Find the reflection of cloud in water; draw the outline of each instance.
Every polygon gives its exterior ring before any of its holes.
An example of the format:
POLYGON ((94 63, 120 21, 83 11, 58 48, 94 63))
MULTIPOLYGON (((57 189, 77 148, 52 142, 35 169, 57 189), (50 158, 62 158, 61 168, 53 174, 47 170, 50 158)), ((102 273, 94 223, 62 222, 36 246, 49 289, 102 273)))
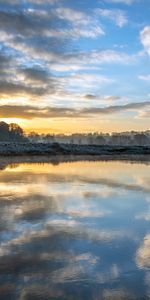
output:
POLYGON ((123 233, 119 231, 106 231, 102 230, 102 231, 94 229, 86 228, 79 223, 72 220, 61 220, 60 219, 56 220, 48 221, 46 225, 45 229, 39 231, 38 229, 35 231, 31 231, 27 230, 22 233, 16 238, 11 239, 2 243, 1 242, 0 251, 0 255, 3 256, 4 254, 11 253, 11 252, 14 247, 18 247, 23 246, 28 243, 33 243, 36 241, 44 239, 51 239, 51 237, 62 238, 67 238, 71 237, 75 239, 80 239, 98 242, 108 242, 118 238, 122 238, 123 233))
MULTIPOLYGON (((13 176, 7 177, 7 181, 4 177, 4 181, 0 183, 6 183, 7 183, 11 181, 15 183, 16 181, 17 180, 20 182, 20 187, 21 185, 21 177, 23 182, 25 181, 30 183, 32 179, 35 183, 35 185, 39 183, 39 187, 46 182, 56 183, 56 182, 60 183, 64 182, 71 183, 77 183, 92 184, 96 184, 103 185, 108 187, 129 190, 146 192, 146 193, 150 192, 150 189, 146 181, 146 184, 143 184, 143 182, 139 183, 140 184, 134 183, 129 183, 121 182, 120 178, 111 179, 97 176, 96 178, 93 178, 89 176, 84 176, 73 174, 64 175, 62 174, 42 174, 39 179, 39 174, 33 174, 31 173, 29 177, 26 173, 21 174, 17 174, 18 179, 17 179, 13 180, 13 176), (28 179, 25 177, 28 176, 28 179)), ((0 189, 3 193, 4 184, 0 184, 0 189)), ((14 189, 18 187, 14 184, 14 189)), ((9 184, 8 187, 12 188, 12 183, 9 187, 9 184)))
POLYGON ((139 268, 149 268, 150 266, 150 234, 147 234, 144 239, 144 242, 143 243, 138 250, 136 254, 136 262, 139 268))
POLYGON ((18 300, 36 300, 34 299, 41 300, 57 299, 68 299, 70 298, 66 297, 67 295, 64 295, 64 291, 60 288, 60 289, 54 287, 50 289, 48 285, 46 286, 44 286, 44 291, 43 289, 43 285, 37 284, 39 285, 30 285, 30 286, 25 288, 21 294, 21 295, 18 300), (65 296, 65 298, 63 297, 65 296))
MULTIPOLYGON (((137 166, 121 163, 92 163, 70 163, 54 166, 50 164, 40 165, 19 165, 12 169, 8 168, 0 174, 0 228, 1 232, 0 259, 0 274, 13 279, 14 285, 9 287, 6 299, 11 299, 10 293, 13 295, 15 289, 20 289, 21 294, 13 297, 13 300, 43 299, 58 298, 71 299, 69 292, 73 286, 77 292, 80 285, 80 290, 95 289, 95 294, 91 294, 91 299, 130 299, 130 292, 125 288, 116 287, 125 268, 128 272, 128 267, 133 266, 130 260, 133 248, 139 239, 136 227, 129 225, 141 209, 143 199, 148 201, 149 186, 148 185, 147 166, 142 166, 140 175, 141 181, 136 179, 137 166), (135 201, 131 201, 132 196, 137 202, 137 211, 135 201), (124 254, 124 252, 129 247, 129 253, 124 254), (129 215, 124 213, 130 209, 129 215), (111 289, 107 289, 111 285, 111 289)), ((150 243, 145 241, 137 253, 137 264, 142 267, 149 266, 150 257, 148 248, 150 248, 150 243)), ((74 299, 83 299, 83 293, 74 294, 74 299)), ((3 288, 2 295, 6 294, 6 286, 4 283, 3 288)), ((150 239, 148 234, 147 239, 150 239)))
POLYGON ((35 164, 20 164, 13 172, 9 168, 0 174, 0 182, 6 183, 10 182, 15 183, 19 180, 20 184, 25 182, 29 184, 32 180, 35 183, 42 183, 46 182, 57 183, 63 182, 72 183, 80 183, 96 184, 105 185, 109 187, 120 188, 128 190, 143 191, 147 192, 150 191, 148 181, 149 183, 149 170, 150 166, 140 165, 140 176, 139 173, 139 165, 120 162, 73 162, 71 163, 63 163, 57 166, 54 166, 50 164, 45 164, 41 165, 35 164))
POLYGON ((99 257, 93 255, 89 253, 83 253, 83 254, 73 257, 69 260, 67 265, 59 270, 54 271, 51 276, 53 282, 62 283, 70 281, 80 281, 85 280, 85 277, 89 276, 94 272, 93 276, 96 277, 95 270, 95 266, 99 261, 99 257))
MULTIPOLYGON (((102 188, 102 189, 98 191, 85 191, 82 193, 83 197, 88 199, 89 198, 105 198, 112 197, 116 197, 120 194, 118 192, 113 190, 110 188, 102 188)), ((96 188, 94 189, 96 190, 96 188)))
MULTIPOLYGON (((105 289, 103 292, 103 297, 100 299, 105 300, 129 300, 133 299, 131 300, 137 299, 132 292, 127 291, 129 290, 123 289, 118 289, 114 290, 110 289, 105 289)), ((97 298, 94 300, 98 300, 97 298)))
POLYGON ((142 219, 140 220, 150 221, 150 209, 149 207, 147 212, 138 214, 135 218, 138 220, 139 218, 139 220, 142 219))

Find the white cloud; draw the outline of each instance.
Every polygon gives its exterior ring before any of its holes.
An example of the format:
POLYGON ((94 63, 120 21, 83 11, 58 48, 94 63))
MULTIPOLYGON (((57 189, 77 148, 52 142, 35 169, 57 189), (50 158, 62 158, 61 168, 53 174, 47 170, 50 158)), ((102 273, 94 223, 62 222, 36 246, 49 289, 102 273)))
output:
POLYGON ((83 73, 85 74, 71 74, 70 76, 66 76, 57 78, 59 85, 60 86, 64 87, 66 89, 72 90, 76 90, 80 89, 80 91, 87 92, 85 91, 90 91, 99 85, 100 86, 104 84, 108 84, 113 82, 115 81, 106 76, 102 75, 93 74, 89 74, 83 73))
POLYGON ((134 2, 136 1, 134 0, 106 0, 106 2, 113 3, 120 3, 129 5, 133 3, 134 2))
POLYGON ((69 36, 73 37, 74 38, 84 37, 87 38, 95 38, 100 35, 104 35, 105 34, 97 19, 81 11, 69 8, 60 7, 56 9, 55 8, 54 12, 58 18, 66 21, 69 22, 70 25, 72 25, 72 28, 66 31, 66 37, 69 36))
POLYGON ((150 83, 150 74, 146 75, 141 75, 140 74, 139 79, 146 81, 149 81, 150 83))
POLYGON ((90 18, 90 17, 85 14, 85 13, 78 10, 76 10, 69 8, 60 7, 54 10, 61 20, 62 19, 63 19, 75 24, 76 25, 87 25, 89 24, 91 19, 90 18))
POLYGON ((100 70, 100 68, 95 66, 91 67, 93 66, 86 66, 79 63, 77 64, 69 64, 57 63, 53 63, 55 64, 51 64, 50 67, 53 70, 59 72, 69 72, 71 71, 76 72, 82 70, 100 70))
POLYGON ((149 56, 150 56, 150 26, 146 26, 140 33, 141 42, 143 45, 145 49, 149 56))
POLYGON ((123 11, 119 9, 98 9, 97 12, 98 12, 100 16, 105 17, 113 21, 114 23, 115 21, 115 24, 121 28, 122 27, 128 23, 128 19, 124 11, 123 11))

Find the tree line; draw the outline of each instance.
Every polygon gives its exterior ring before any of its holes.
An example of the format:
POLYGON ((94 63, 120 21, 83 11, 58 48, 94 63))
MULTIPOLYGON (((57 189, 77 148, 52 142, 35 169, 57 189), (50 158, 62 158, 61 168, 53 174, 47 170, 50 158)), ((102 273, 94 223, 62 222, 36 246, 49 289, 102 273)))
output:
POLYGON ((114 133, 110 134, 106 133, 107 134, 101 133, 74 134, 68 135, 60 134, 54 135, 56 134, 43 134, 33 133, 35 132, 30 133, 28 137, 30 141, 34 142, 51 143, 57 142, 58 143, 66 143, 82 145, 131 145, 150 146, 150 131, 140 132, 131 131, 131 132, 114 133))
POLYGON ((136 132, 136 131, 117 133, 115 132, 111 134, 97 133, 98 132, 83 134, 85 133, 77 134, 79 133, 69 135, 61 134, 39 134, 34 132, 28 133, 30 134, 25 134, 23 130, 18 124, 14 123, 7 124, 6 122, 0 122, 0 142, 25 142, 40 143, 38 142, 45 143, 66 143, 84 145, 88 144, 93 145, 139 145, 144 146, 142 145, 150 146, 150 130, 142 132, 136 132))

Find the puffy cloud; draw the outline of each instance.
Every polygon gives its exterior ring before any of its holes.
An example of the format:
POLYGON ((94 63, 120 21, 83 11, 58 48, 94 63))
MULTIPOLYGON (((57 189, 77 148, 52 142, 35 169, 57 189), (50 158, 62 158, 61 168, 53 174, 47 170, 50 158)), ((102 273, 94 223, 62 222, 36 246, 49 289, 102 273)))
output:
MULTIPOLYGON (((78 38, 82 37, 93 38, 97 37, 99 35, 103 35, 104 33, 103 29, 100 26, 99 22, 85 13, 71 9, 67 8, 61 8, 44 10, 44 9, 25 9, 13 11, 12 10, 0 11, 0 26, 1 36, 4 32, 8 34, 8 39, 18 37, 24 37, 28 39, 36 36, 37 40, 41 37, 54 38, 58 41, 59 38, 63 38, 67 39, 71 38, 78 38)), ((21 39, 18 39, 19 43, 21 42, 21 39)), ((24 41, 25 43, 28 41, 24 41)))
POLYGON ((0 84, 0 95, 1 99, 6 98, 9 96, 11 97, 18 96, 16 95, 21 96, 25 95, 28 96, 41 96, 47 94, 47 89, 43 87, 31 87, 22 83, 18 83, 6 81, 1 81, 0 84))
POLYGON ((130 111, 137 111, 142 108, 150 106, 150 102, 140 102, 138 103, 132 103, 124 105, 109 106, 101 108, 99 107, 82 108, 78 109, 63 107, 46 107, 40 108, 33 106, 1 105, 0 108, 1 117, 4 118, 22 118, 26 119, 41 118, 73 118, 71 117, 78 118, 84 118, 97 115, 108 115, 121 112, 130 111))
MULTIPOLYGON (((121 51, 115 51, 110 49, 100 50, 93 50, 89 52, 81 51, 83 52, 70 52, 62 54, 60 53, 47 52, 45 49, 41 49, 41 56, 44 60, 48 62, 51 69, 52 70, 64 72, 72 71, 89 70, 99 70, 100 66, 104 64, 124 64, 122 65, 128 64, 135 63, 137 60, 141 55, 141 53, 137 53, 133 55, 130 55, 121 51)), ((22 49, 23 52, 28 53, 29 56, 34 57, 38 56, 38 53, 36 49, 30 48, 26 48, 22 49)))
POLYGON ((119 9, 98 9, 97 12, 100 16, 107 18, 113 21, 117 26, 122 27, 128 23, 128 19, 124 11, 123 11, 119 9))
MULTIPOLYGON (((17 116, 29 119, 39 117, 45 118, 54 117, 90 117, 96 114, 104 115, 132 109, 132 102, 130 106, 124 106, 118 105, 114 107, 110 106, 111 101, 120 100, 122 98, 115 96, 84 96, 85 94, 89 95, 93 95, 98 88, 106 84, 112 84, 114 80, 101 72, 101 65, 110 64, 130 64, 137 61, 139 57, 139 53, 131 55, 122 51, 115 51, 111 49, 90 48, 82 47, 78 49, 75 39, 88 38, 96 38, 105 34, 103 27, 100 21, 100 16, 107 17, 121 27, 127 22, 126 14, 121 10, 111 9, 99 9, 96 13, 96 8, 84 10, 76 6, 76 9, 67 5, 63 5, 63 2, 55 0, 48 0, 43 2, 42 0, 28 0, 24 6, 22 2, 15 0, 13 1, 14 9, 11 0, 1 1, 0 8, 0 39, 2 47, 0 50, 0 62, 1 66, 0 75, 0 96, 2 103, 9 104, 12 100, 16 105, 4 105, 0 107, 3 116, 17 116), (98 108, 95 102, 95 108, 80 108, 83 104, 81 100, 92 99, 104 101, 104 108, 98 108), (23 101, 22 106, 17 105, 19 96, 23 101), (67 107, 59 108, 60 104, 67 107), (6 113, 6 108, 12 111, 6 113), (105 108, 105 101, 109 106, 105 108), (73 106, 79 109, 71 108, 73 106), (35 99, 37 107, 35 107, 35 99)), ((137 109, 136 102, 133 110, 137 109)))
POLYGON ((84 12, 69 8, 60 7, 55 10, 56 14, 60 19, 68 21, 69 23, 73 25, 73 28, 70 32, 72 36, 77 37, 89 37, 94 38, 98 36, 99 35, 104 35, 104 32, 97 19, 88 15, 84 12), (88 30, 87 28, 88 26, 88 30))
POLYGON ((35 83, 36 81, 39 85, 39 83, 45 83, 49 81, 51 79, 52 82, 52 78, 50 78, 50 76, 48 72, 44 69, 38 68, 39 67, 34 67, 32 68, 24 68, 19 70, 20 74, 22 74, 24 78, 24 80, 35 83))
POLYGON ((88 91, 86 90, 92 89, 92 88, 97 86, 97 84, 102 85, 100 84, 110 83, 114 81, 110 78, 106 76, 98 74, 89 74, 83 73, 85 74, 73 74, 73 75, 61 78, 60 79, 60 83, 64 83, 66 87, 67 85, 71 87, 69 88, 80 88, 80 90, 84 89, 84 90, 88 91))
POLYGON ((140 33, 140 35, 141 41, 145 49, 149 56, 150 56, 150 26, 146 26, 140 33))

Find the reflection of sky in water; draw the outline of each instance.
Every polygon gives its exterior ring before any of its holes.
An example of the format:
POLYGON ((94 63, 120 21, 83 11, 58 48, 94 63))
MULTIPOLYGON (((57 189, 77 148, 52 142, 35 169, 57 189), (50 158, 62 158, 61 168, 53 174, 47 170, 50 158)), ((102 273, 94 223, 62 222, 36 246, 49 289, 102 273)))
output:
POLYGON ((26 164, 10 165, 0 173, 0 279, 0 299, 17 299, 21 300, 30 299, 132 299, 140 299, 145 296, 150 297, 150 231, 149 227, 150 215, 150 165, 140 164, 133 164, 122 162, 73 162, 71 163, 62 163, 58 165, 48 164, 26 164))

